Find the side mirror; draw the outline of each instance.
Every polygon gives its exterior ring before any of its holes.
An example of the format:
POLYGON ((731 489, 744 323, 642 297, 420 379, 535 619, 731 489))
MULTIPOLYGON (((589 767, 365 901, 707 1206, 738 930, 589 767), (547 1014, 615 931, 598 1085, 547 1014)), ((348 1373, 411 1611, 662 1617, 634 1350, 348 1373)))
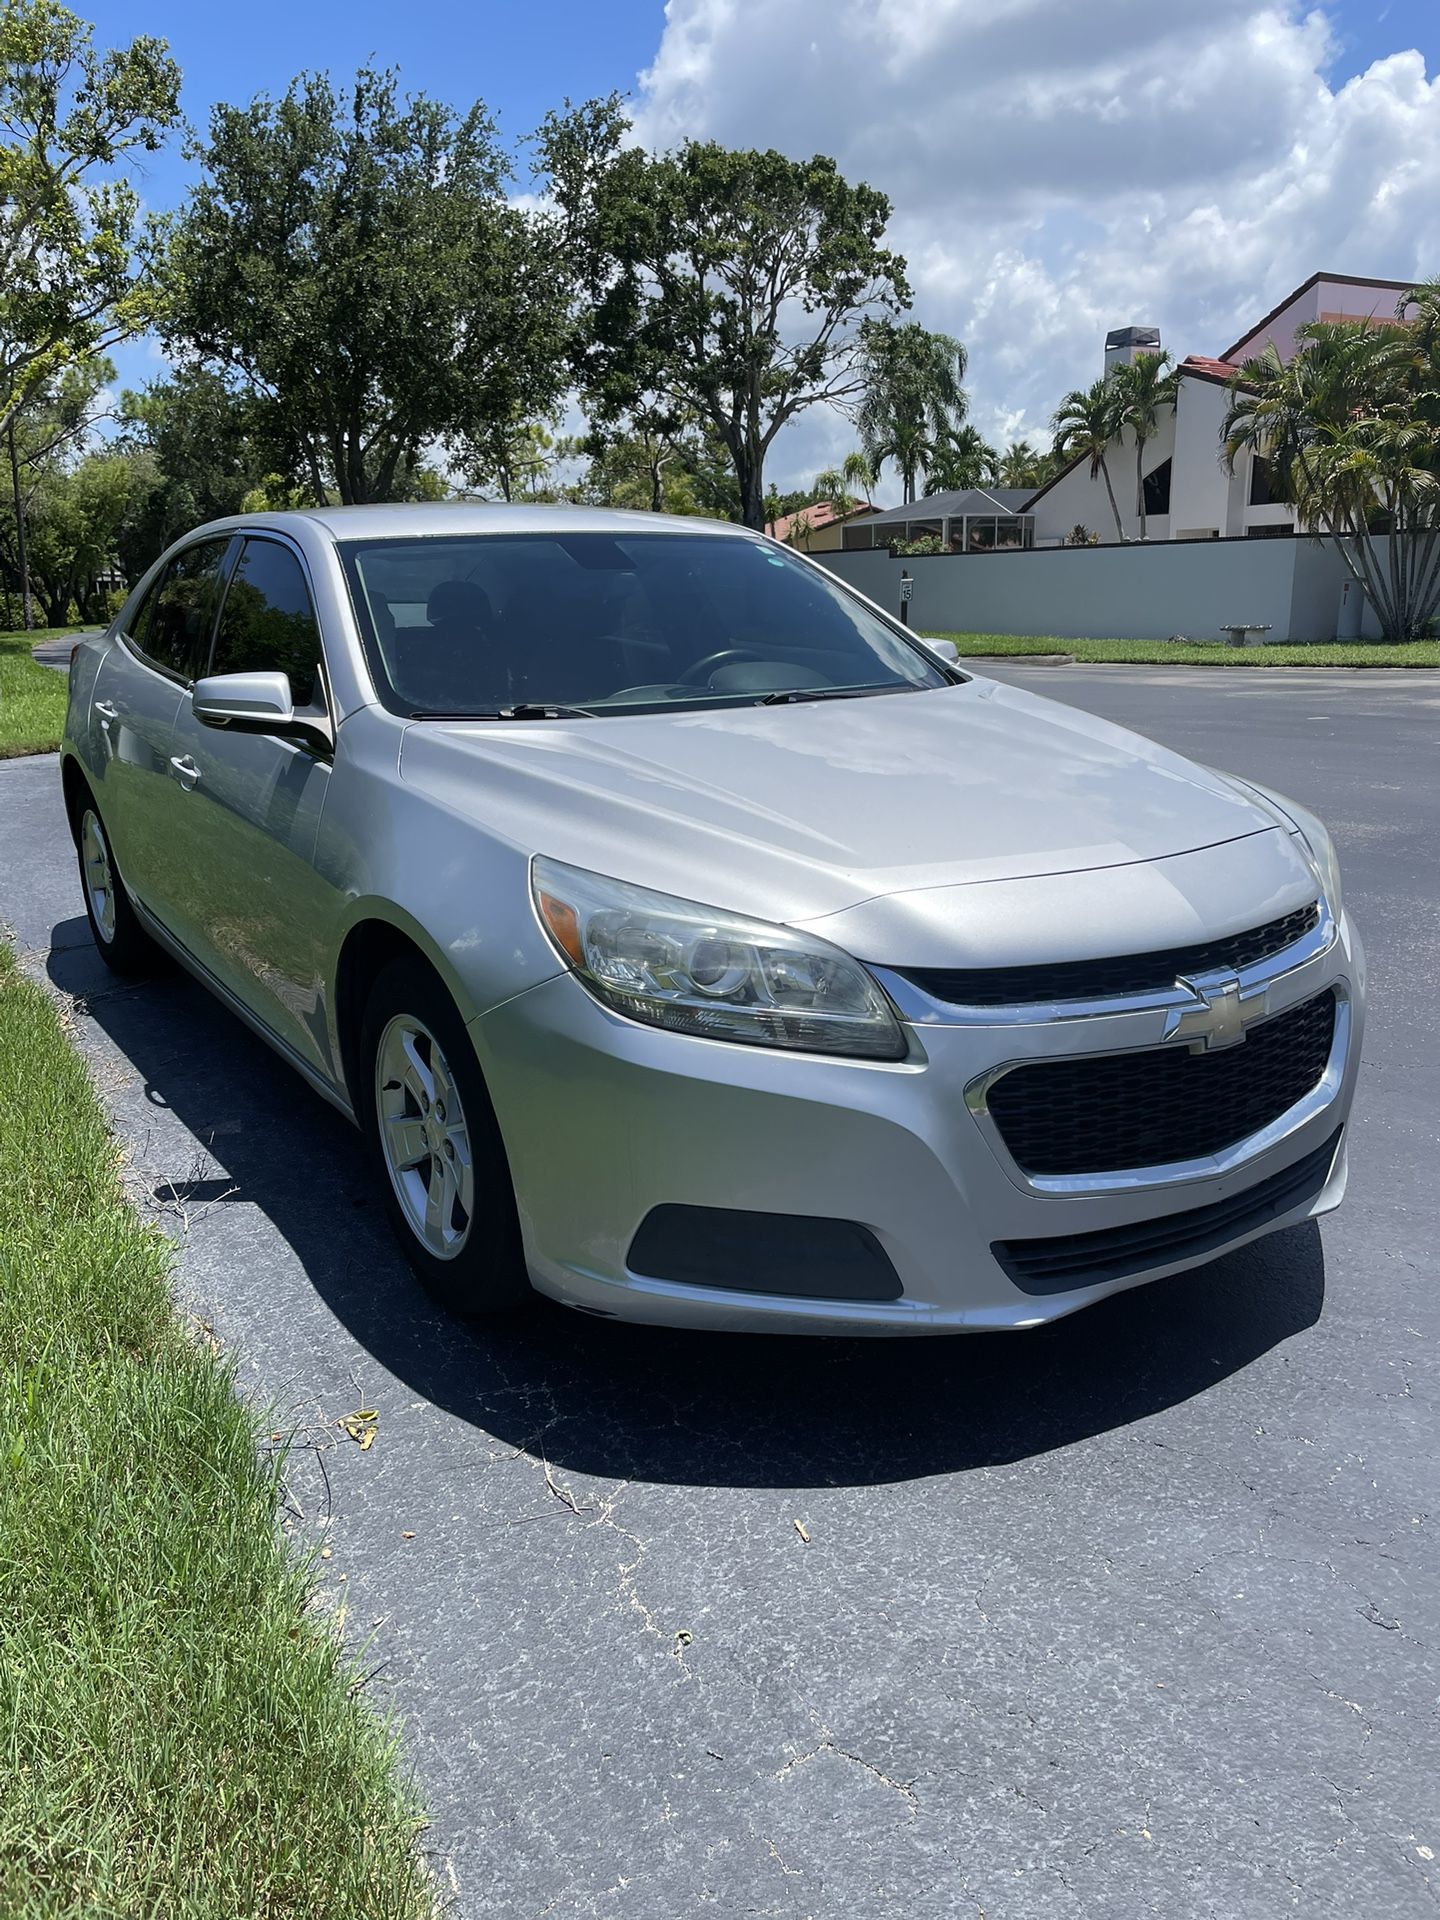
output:
POLYGON ((208 726, 229 727, 248 732, 276 733, 294 730, 295 712, 287 674, 267 671, 222 674, 201 678, 194 686, 191 705, 196 718, 208 726))
POLYGON ((954 642, 944 638, 927 638, 922 640, 921 644, 947 664, 958 665, 960 658, 958 648, 954 642))

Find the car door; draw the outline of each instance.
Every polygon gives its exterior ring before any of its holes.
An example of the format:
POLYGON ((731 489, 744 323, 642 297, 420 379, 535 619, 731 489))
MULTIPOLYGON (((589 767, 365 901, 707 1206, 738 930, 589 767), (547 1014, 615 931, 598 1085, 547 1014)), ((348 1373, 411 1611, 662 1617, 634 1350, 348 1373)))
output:
POLYGON ((176 790, 169 761, 174 722, 209 648, 218 594, 231 541, 228 536, 199 541, 174 554, 125 619, 116 642, 105 653, 92 692, 91 714, 98 736, 99 806, 122 877, 133 895, 168 927, 175 870, 167 852, 176 790))
MULTIPOLYGON (((202 724, 187 700, 177 718, 169 752, 179 805, 174 853, 187 885, 176 934, 221 983, 308 1063, 330 1074, 323 984, 343 901, 315 870, 312 854, 333 766, 319 743, 202 724)), ((246 535, 224 590, 208 673, 272 670, 288 674, 295 706, 325 713, 323 650, 309 584, 298 549, 277 536, 246 535)))

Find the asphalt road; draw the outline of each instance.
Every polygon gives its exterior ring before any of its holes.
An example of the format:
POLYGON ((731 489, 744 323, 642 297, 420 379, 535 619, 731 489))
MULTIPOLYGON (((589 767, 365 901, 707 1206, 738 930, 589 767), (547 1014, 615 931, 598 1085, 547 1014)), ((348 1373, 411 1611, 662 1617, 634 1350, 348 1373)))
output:
POLYGON ((460 1914, 686 1920, 691 1916, 973 1916, 996 1920, 1269 1920, 1290 1912, 1398 1920, 1435 1913, 1440 1886, 1436 1342, 1440 1327, 1440 1038, 1434 1013, 1440 932, 1440 677, 1017 668, 1004 676, 1141 727, 1185 751, 1288 790, 1332 821, 1372 963, 1371 1024, 1353 1142, 1351 1195, 1342 1213, 1032 1335, 916 1344, 750 1341, 627 1329, 542 1308, 524 1331, 474 1336, 431 1310, 391 1247, 351 1131, 183 975, 117 989, 89 950, 52 759, 0 764, 0 921, 63 996, 121 1133, 135 1190, 178 1237, 182 1296, 236 1354, 241 1380, 300 1441, 291 1479, 303 1537, 326 1536, 325 1590, 406 1734, 431 1809, 435 1869, 460 1914), (376 1443, 363 1453, 335 1423, 360 1405, 379 1410, 376 1443))

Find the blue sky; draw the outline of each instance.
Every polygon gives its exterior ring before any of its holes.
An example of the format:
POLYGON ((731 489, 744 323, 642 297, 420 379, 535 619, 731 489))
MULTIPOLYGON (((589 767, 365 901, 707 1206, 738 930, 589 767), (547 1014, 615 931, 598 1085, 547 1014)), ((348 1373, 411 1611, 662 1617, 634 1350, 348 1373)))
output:
MULTIPOLYGON (((894 203, 893 238, 911 262, 916 317, 968 342, 974 418, 989 435, 1044 437, 1047 414, 1063 389, 1093 377, 1104 327, 1136 320, 1158 324, 1172 351, 1213 353, 1316 268, 1397 278, 1440 270, 1440 0, 1345 0, 1315 9, 1300 0, 1209 0, 1203 11, 1150 0, 925 0, 670 0, 532 0, 525 6, 461 0, 253 0, 242 13, 181 0, 132 5, 74 1, 105 46, 147 32, 166 38, 183 70, 185 113, 202 129, 212 103, 282 90, 295 71, 318 66, 343 76, 367 59, 399 68, 403 84, 462 105, 483 97, 511 140, 531 130, 549 106, 615 89, 632 94, 640 138, 660 146, 690 132, 739 144, 834 153, 846 173, 885 188, 894 203)), ((854 437, 845 420, 818 412, 781 436, 770 475, 786 485, 844 453, 854 437)), ((139 186, 152 207, 176 205, 191 171, 174 149, 150 161, 139 186)), ((116 356, 122 383, 136 384, 164 370, 152 346, 134 342, 116 356)))

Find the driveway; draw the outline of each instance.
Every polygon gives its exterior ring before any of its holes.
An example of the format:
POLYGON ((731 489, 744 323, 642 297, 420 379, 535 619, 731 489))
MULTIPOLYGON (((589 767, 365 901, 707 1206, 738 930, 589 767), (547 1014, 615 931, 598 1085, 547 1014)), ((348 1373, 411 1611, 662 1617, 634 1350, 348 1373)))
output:
POLYGON ((1356 1115, 1351 1195, 1342 1213, 1031 1335, 913 1344, 762 1341, 628 1329, 542 1307, 524 1330, 474 1336, 431 1310, 394 1252, 351 1130, 186 977, 117 989, 89 950, 52 759, 0 765, 0 919, 63 996, 124 1142, 135 1189, 178 1238, 183 1298, 237 1356, 241 1380, 297 1438, 291 1486, 303 1537, 325 1539, 324 1581, 383 1703, 400 1713, 430 1808, 435 1869, 458 1914, 676 1920, 690 1915, 1104 1920, 1433 1915, 1440 1886, 1436 1342, 1440 1329, 1440 1037, 1437 1022, 1440 677, 1016 668, 1003 676, 1148 730, 1178 748, 1291 792, 1331 820, 1372 961, 1372 1026, 1356 1115), (363 1453, 336 1423, 359 1406, 379 1410, 375 1443, 363 1453))

